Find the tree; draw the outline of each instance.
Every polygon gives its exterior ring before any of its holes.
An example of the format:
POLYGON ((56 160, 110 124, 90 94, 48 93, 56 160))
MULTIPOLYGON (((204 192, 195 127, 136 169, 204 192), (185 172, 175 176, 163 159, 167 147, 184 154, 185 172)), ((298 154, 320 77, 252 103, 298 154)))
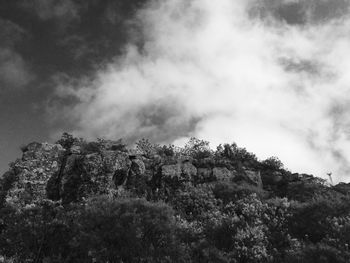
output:
POLYGON ((283 169, 284 166, 280 159, 277 157, 271 157, 267 159, 263 161, 262 161, 261 165, 262 163, 263 168, 271 170, 277 171, 281 169, 283 169))
POLYGON ((210 157, 213 155, 213 152, 210 147, 208 141, 201 140, 194 137, 191 137, 189 141, 186 144, 184 148, 182 154, 190 156, 196 159, 201 159, 205 158, 210 157))
POLYGON ((64 132, 61 137, 56 143, 61 145, 64 149, 69 150, 74 144, 75 143, 79 141, 79 139, 75 138, 73 135, 66 132, 64 132))
POLYGON ((173 261, 181 259, 181 250, 177 242, 175 231, 175 224, 172 209, 167 205, 160 203, 150 203, 142 199, 135 199, 113 200, 104 197, 100 197, 89 201, 77 218, 79 230, 76 238, 77 242, 77 251, 84 252, 79 257, 82 263, 92 259, 98 262, 156 262, 173 261))

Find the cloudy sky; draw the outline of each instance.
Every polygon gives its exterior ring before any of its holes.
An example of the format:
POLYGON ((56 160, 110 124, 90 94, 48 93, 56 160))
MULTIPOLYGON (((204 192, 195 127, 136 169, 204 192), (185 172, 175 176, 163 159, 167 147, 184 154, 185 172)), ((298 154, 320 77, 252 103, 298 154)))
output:
POLYGON ((8 162, 19 156, 19 146, 35 140, 54 142, 64 130, 89 139, 100 137, 115 139, 122 138, 129 142, 142 137, 150 138, 154 142, 183 144, 191 135, 210 141, 214 148, 220 143, 233 142, 255 153, 262 159, 277 155, 291 171, 311 173, 325 178, 327 172, 333 172, 336 181, 350 181, 350 0, 89 0, 0 0, 0 172, 4 171, 8 162))

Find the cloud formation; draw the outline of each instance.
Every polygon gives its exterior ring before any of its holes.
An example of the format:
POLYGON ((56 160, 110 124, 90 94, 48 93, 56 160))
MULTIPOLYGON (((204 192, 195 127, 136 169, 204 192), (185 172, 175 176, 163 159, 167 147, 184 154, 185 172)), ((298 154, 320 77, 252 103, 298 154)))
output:
POLYGON ((21 40, 27 34, 21 27, 14 23, 10 21, 6 20, 0 18, 0 37, 1 41, 0 46, 0 91, 22 88, 28 84, 34 77, 31 71, 29 65, 25 61, 21 55, 17 52, 15 48, 15 44, 21 40))
POLYGON ((234 141, 263 158, 276 155, 292 170, 312 173, 325 178, 327 172, 332 171, 338 181, 348 181, 350 172, 350 119, 348 115, 350 109, 349 86, 350 40, 349 33, 350 19, 347 11, 348 1, 341 0, 333 1, 286 1, 224 0, 220 1, 200 0, 151 1, 147 6, 138 12, 134 23, 141 27, 143 39, 142 50, 131 43, 126 46, 124 56, 115 58, 114 62, 100 68, 94 76, 79 80, 57 80, 56 99, 51 101, 50 116, 57 122, 61 119, 73 126, 76 134, 89 137, 125 138, 131 140, 144 136, 158 142, 181 142, 191 135, 211 141, 213 147, 219 143, 234 141))

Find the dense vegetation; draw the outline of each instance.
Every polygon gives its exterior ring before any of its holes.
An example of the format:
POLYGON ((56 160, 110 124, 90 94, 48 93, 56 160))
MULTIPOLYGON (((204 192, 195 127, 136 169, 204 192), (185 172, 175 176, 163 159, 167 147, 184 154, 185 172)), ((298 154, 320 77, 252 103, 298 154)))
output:
MULTIPOLYGON (((121 141, 113 142, 102 140, 88 143, 65 133, 58 142, 66 151, 60 159, 60 164, 73 162, 69 171, 60 170, 51 177, 46 186, 46 198, 26 203, 21 207, 12 205, 9 195, 10 189, 15 189, 19 174, 14 167, 0 180, 0 256, 0 262, 163 262, 222 262, 243 263, 247 262, 310 263, 345 263, 350 261, 350 184, 329 185, 325 180, 304 174, 294 174, 285 169, 281 161, 274 157, 261 161, 253 154, 235 144, 220 145, 216 151, 211 150, 207 142, 192 138, 184 148, 178 148, 172 145, 165 146, 155 145, 144 139, 138 142, 136 153, 131 154, 121 141), (114 186, 109 191, 101 190, 81 175, 91 172, 81 159, 95 157, 105 150, 126 155, 131 159, 128 175, 116 169, 113 176, 114 186), (72 174, 66 181, 64 191, 55 184, 66 173, 72 174), (172 173, 169 168, 175 168, 181 159, 179 176, 165 176, 172 173), (143 164, 137 163, 135 159, 142 160, 143 164), (85 187, 76 188, 78 184, 85 187)), ((99 178, 104 178, 105 174, 99 171, 99 178)), ((24 154, 30 150, 24 147, 24 154)))

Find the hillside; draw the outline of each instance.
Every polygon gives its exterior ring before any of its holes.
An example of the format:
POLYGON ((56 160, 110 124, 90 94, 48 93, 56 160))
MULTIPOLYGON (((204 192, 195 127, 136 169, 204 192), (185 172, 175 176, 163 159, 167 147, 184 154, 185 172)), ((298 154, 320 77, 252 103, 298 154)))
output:
POLYGON ((215 152, 210 149, 207 142, 192 138, 185 147, 181 148, 170 145, 155 145, 144 139, 140 140, 134 149, 129 148, 120 141, 98 140, 94 142, 88 142, 65 133, 56 144, 33 142, 22 148, 23 156, 11 164, 9 169, 0 180, 0 262, 243 262, 350 262, 350 184, 329 185, 325 180, 306 174, 292 173, 284 168, 280 160, 274 157, 261 161, 253 154, 235 144, 220 145, 215 152))

